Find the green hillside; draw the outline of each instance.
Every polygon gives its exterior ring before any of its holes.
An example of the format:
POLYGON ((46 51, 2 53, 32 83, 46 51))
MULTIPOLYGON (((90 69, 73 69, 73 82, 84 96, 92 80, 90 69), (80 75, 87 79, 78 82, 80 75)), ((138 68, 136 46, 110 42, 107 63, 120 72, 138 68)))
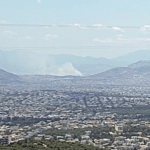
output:
POLYGON ((99 149, 101 148, 94 147, 90 145, 83 145, 75 143, 70 143, 62 142, 54 141, 56 142, 41 140, 43 141, 30 141, 29 143, 23 142, 25 143, 14 143, 10 145, 5 146, 1 145, 0 146, 0 150, 105 150, 103 149, 99 149))

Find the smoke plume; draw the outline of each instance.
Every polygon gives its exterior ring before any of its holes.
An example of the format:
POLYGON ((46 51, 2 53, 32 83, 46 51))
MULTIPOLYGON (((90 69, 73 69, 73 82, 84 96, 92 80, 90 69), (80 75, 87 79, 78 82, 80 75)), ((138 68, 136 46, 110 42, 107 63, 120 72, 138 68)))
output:
POLYGON ((71 75, 78 76, 82 76, 82 73, 80 72, 76 69, 74 67, 71 63, 66 63, 64 64, 58 68, 58 74, 56 74, 60 76, 71 75))

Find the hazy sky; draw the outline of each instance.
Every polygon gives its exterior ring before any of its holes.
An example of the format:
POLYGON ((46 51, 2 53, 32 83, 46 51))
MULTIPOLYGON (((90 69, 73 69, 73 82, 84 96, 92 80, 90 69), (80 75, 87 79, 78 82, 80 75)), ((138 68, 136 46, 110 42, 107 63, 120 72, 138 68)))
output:
POLYGON ((26 24, 49 25, 53 25, 52 27, 42 26, 43 27, 7 26, 0 26, 0 49, 5 50, 12 50, 16 49, 33 50, 38 52, 56 54, 71 54, 83 56, 103 57, 110 58, 116 57, 131 52, 139 50, 150 50, 150 0, 0 0, 0 24, 26 24), (129 27, 137 26, 139 28, 123 28, 122 26, 129 27))

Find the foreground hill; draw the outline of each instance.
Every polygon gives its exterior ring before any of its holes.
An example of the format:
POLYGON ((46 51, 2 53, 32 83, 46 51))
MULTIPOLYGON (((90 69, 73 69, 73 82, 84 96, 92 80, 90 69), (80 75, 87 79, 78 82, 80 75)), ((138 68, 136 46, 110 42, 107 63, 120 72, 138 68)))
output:
POLYGON ((128 66, 128 68, 141 70, 147 72, 149 72, 150 70, 150 60, 146 61, 141 61, 143 60, 139 61, 128 66))
POLYGON ((89 77, 94 78, 104 78, 102 79, 107 78, 112 79, 116 78, 124 80, 122 79, 132 79, 136 77, 140 77, 144 79, 149 79, 150 71, 150 61, 139 61, 139 62, 132 64, 127 67, 120 67, 114 68, 104 72, 91 76, 89 77))
MULTIPOLYGON (((112 79, 114 84, 115 84, 119 81, 121 83, 127 82, 124 80, 127 79, 129 83, 136 80, 136 84, 139 81, 144 84, 145 83, 149 83, 146 81, 149 81, 150 83, 150 77, 149 79, 150 73, 150 61, 140 61, 125 67, 118 67, 105 71, 101 73, 89 76, 88 77, 84 76, 71 76, 73 75, 63 76, 45 75, 16 75, 0 69, 0 83, 13 83, 11 82, 23 83, 32 84, 30 85, 35 84, 44 85, 48 84, 52 82, 59 85, 62 83, 62 85, 69 84, 79 84, 83 81, 90 82, 90 80, 83 80, 85 79, 98 80, 105 80, 105 78, 108 82, 109 85, 110 81, 109 83, 110 78, 112 82, 112 79)), ((23 86, 25 85, 23 84, 22 84, 23 86)))
POLYGON ((105 150, 107 149, 102 149, 95 147, 87 145, 83 145, 74 143, 58 142, 42 141, 31 141, 28 143, 16 143, 6 146, 4 146, 0 145, 0 149, 3 150, 105 150))
POLYGON ((0 82, 3 83, 12 82, 19 81, 20 77, 19 76, 8 72, 1 69, 0 70, 0 82))

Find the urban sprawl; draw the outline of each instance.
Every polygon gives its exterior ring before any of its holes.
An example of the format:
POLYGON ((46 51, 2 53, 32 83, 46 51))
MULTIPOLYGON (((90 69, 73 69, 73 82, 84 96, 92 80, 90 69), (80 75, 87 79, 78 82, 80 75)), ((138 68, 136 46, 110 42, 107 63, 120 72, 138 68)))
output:
POLYGON ((140 149, 142 150, 150 148, 150 87, 146 86, 114 85, 105 85, 94 82, 92 86, 92 81, 82 83, 80 80, 76 85, 76 81, 65 79, 62 81, 52 81, 41 86, 35 85, 35 87, 31 85, 20 86, 20 85, 11 86, 11 85, 6 86, 2 85, 0 91, 0 144, 7 144, 20 141, 27 141, 32 139, 39 140, 43 139, 48 140, 54 140, 93 145, 96 147, 120 150, 129 150, 140 149))

